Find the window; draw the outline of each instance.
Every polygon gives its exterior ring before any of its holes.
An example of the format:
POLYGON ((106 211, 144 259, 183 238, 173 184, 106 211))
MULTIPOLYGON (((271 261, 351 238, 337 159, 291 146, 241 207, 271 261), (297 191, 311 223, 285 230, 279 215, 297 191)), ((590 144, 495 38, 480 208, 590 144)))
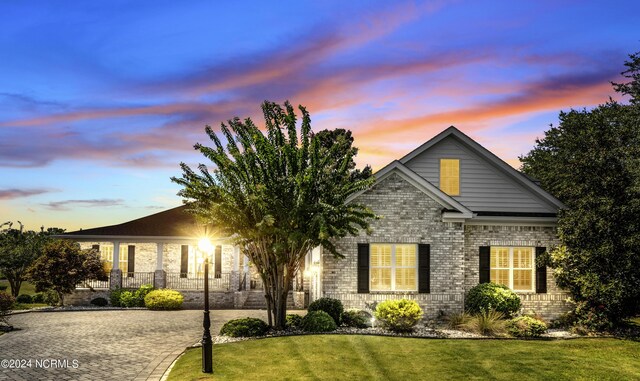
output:
POLYGON ((459 159, 440 159, 440 189, 444 192, 449 195, 454 196, 460 195, 460 174, 459 170, 460 166, 459 159))
MULTIPOLYGON (((100 245, 99 249, 101 258, 104 262, 104 268, 106 272, 111 272, 113 265, 114 245, 100 245)), ((121 244, 119 250, 119 269, 124 273, 126 273, 128 269, 128 246, 121 244)))
POLYGON ((413 244, 370 244, 370 291, 417 291, 417 245, 413 244))
POLYGON ((491 247, 490 256, 490 280, 496 283, 503 284, 515 291, 534 291, 534 248, 530 247, 491 247))

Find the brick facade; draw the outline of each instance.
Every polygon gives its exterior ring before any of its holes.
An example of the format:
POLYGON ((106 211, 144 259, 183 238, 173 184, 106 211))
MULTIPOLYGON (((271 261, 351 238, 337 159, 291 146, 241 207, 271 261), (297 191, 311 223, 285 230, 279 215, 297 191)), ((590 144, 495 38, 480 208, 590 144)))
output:
MULTIPOLYGON (((365 308, 366 304, 391 298, 406 298, 416 300, 424 310, 426 318, 434 318, 440 313, 459 312, 463 310, 465 292, 478 283, 478 246, 502 245, 507 246, 541 246, 550 247, 557 243, 555 228, 536 226, 485 226, 465 225, 460 222, 442 222, 443 207, 397 173, 393 173, 359 196, 356 201, 367 205, 381 218, 372 222, 370 236, 363 232, 355 237, 347 237, 336 242, 337 250, 346 258, 337 259, 325 252, 322 257, 322 295, 342 300, 346 308, 365 308), (379 292, 357 293, 357 243, 424 243, 430 245, 430 281, 431 289, 429 294, 414 292, 379 292)), ((548 270, 548 294, 520 294, 525 312, 532 310, 549 318, 554 318, 567 309, 566 295, 555 286, 551 270, 548 270)))

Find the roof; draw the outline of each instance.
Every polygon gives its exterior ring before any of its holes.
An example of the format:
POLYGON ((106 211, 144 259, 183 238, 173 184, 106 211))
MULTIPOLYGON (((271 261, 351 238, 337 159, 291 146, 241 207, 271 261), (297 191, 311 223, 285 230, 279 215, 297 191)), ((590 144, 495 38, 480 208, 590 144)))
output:
MULTIPOLYGON (((470 210, 422 177, 417 174, 413 171, 405 166, 400 161, 396 160, 375 173, 375 184, 382 181, 393 173, 397 173, 407 181, 437 202, 447 210, 462 218, 471 218, 473 214, 470 210)), ((363 190, 350 196, 346 201, 349 202, 368 190, 363 190)))
POLYGON ((198 222, 194 216, 186 212, 186 206, 182 206, 174 208, 137 219, 120 224, 76 231, 65 233, 60 237, 77 238, 96 236, 116 236, 139 237, 176 237, 191 238, 197 235, 202 228, 203 224, 198 222))
POLYGON ((544 190, 531 178, 520 172, 515 169, 471 138, 453 126, 451 126, 403 157, 399 160, 403 165, 409 161, 444 139, 450 136, 455 138, 471 150, 490 163, 500 171, 519 184, 529 190, 550 205, 558 209, 563 209, 567 207, 559 200, 544 190))

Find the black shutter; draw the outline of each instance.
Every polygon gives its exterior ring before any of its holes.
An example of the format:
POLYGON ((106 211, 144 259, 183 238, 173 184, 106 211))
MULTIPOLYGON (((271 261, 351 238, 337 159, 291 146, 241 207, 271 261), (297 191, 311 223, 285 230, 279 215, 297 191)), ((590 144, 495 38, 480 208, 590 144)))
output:
POLYGON ((490 246, 480 246, 479 249, 479 283, 490 283, 490 246))
POLYGON ((135 246, 133 245, 129 245, 128 248, 128 263, 127 267, 129 268, 127 270, 129 278, 134 276, 135 268, 135 246))
POLYGON ((418 293, 430 293, 430 244, 418 244, 418 282, 419 280, 418 289, 418 293))
POLYGON ((357 250, 357 293, 369 293, 369 260, 370 256, 369 249, 369 244, 365 243, 358 243, 357 250))
POLYGON ((100 245, 98 244, 94 244, 93 246, 92 244, 92 249, 96 250, 98 253, 99 255, 100 251, 100 245))
POLYGON ((222 251, 222 246, 219 245, 215 247, 215 260, 214 267, 215 265, 214 277, 217 278, 221 278, 221 267, 222 263, 221 259, 222 251))
MULTIPOLYGON (((547 266, 542 266, 538 267, 536 264, 536 293, 547 293, 547 266)), ((545 253, 546 249, 545 247, 536 247, 535 250, 536 260, 541 255, 545 253)))
POLYGON ((188 269, 189 245, 181 245, 181 257, 180 272, 180 276, 181 278, 185 278, 187 277, 188 269))

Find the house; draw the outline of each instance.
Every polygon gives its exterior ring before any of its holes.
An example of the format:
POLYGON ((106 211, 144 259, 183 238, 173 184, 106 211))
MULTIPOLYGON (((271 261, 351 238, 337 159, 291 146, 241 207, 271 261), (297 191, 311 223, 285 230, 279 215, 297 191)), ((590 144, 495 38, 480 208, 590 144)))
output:
POLYGON ((358 236, 341 239, 335 245, 345 259, 335 259, 331 254, 323 254, 319 260, 322 296, 340 299, 346 307, 364 308, 367 304, 390 298, 411 298, 419 303, 427 316, 462 311, 466 292, 477 284, 491 281, 507 285, 521 297, 523 308, 553 319, 568 310, 566 293, 557 287, 550 269, 537 267, 535 257, 558 243, 556 228, 557 214, 563 204, 532 181, 454 127, 450 127, 405 156, 391 163, 376 173, 373 187, 351 197, 350 201, 367 205, 382 218, 372 222, 370 236, 363 231, 358 236))
MULTIPOLYGON (((556 228, 557 214, 564 205, 529 178, 517 171, 457 129, 450 127, 402 158, 391 163, 376 173, 374 186, 353 196, 347 201, 366 204, 381 218, 372 222, 370 235, 363 231, 357 236, 336 240, 336 248, 346 258, 338 259, 318 248, 307 255, 305 276, 295 288, 290 305, 300 307, 306 304, 305 294, 313 300, 323 296, 340 299, 346 307, 363 308, 372 303, 391 298, 409 298, 417 301, 430 318, 442 313, 463 311, 465 292, 479 283, 492 281, 505 284, 520 295, 524 307, 551 319, 568 310, 567 294, 558 288, 549 269, 536 266, 536 256, 558 243, 556 228)), ((181 290, 195 306, 201 301, 203 258, 208 257, 213 267, 210 276, 213 285, 214 305, 223 308, 244 308, 260 306, 262 295, 259 279, 239 249, 222 240, 214 241, 212 249, 204 250, 198 245, 199 238, 206 235, 206 229, 180 207, 122 224, 67 233, 65 237, 79 241, 83 248, 95 248, 99 250, 111 275, 109 282, 94 282, 93 288, 134 287, 144 283, 181 290)))

